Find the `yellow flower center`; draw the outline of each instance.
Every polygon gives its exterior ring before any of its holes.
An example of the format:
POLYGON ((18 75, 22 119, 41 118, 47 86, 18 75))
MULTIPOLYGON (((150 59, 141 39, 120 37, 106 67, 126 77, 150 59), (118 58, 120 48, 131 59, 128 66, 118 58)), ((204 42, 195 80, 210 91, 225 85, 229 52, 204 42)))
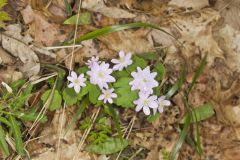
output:
POLYGON ((73 82, 76 84, 80 83, 79 82, 78 78, 77 80, 76 78, 73 82))
POLYGON ((98 75, 99 78, 103 78, 104 76, 105 75, 101 72, 99 72, 98 75))
POLYGON ((124 63, 124 58, 120 58, 119 61, 120 63, 124 63))
POLYGON ((111 95, 109 93, 105 95, 107 99, 108 98, 111 98, 111 95))
POLYGON ((149 81, 145 78, 144 77, 143 82, 147 83, 145 82, 147 82, 149 81))
POLYGON ((149 105, 149 101, 148 100, 144 100, 144 103, 143 101, 144 106, 148 106, 149 105))

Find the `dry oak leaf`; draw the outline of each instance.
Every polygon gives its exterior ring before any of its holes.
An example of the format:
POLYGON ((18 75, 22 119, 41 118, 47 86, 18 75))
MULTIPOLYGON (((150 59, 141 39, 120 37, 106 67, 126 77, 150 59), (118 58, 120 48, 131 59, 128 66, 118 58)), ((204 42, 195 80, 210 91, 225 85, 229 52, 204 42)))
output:
POLYGON ((120 9, 116 7, 107 7, 104 2, 103 0, 84 0, 82 3, 82 8, 95 12, 98 12, 108 17, 115 18, 133 18, 137 16, 129 12, 122 9, 120 9))
POLYGON ((216 57, 223 58, 223 53, 221 49, 219 48, 218 44, 213 37, 213 33, 212 29, 213 27, 217 22, 217 21, 220 17, 219 12, 216 11, 212 9, 202 9, 201 11, 190 14, 178 15, 173 16, 170 23, 172 23, 172 27, 176 26, 177 25, 179 29, 178 30, 181 36, 178 40, 182 42, 183 45, 184 43, 184 47, 182 47, 182 53, 188 58, 193 56, 199 49, 200 48, 202 52, 202 53, 209 52, 207 60, 210 66, 214 61, 216 57), (193 16, 195 15, 196 17, 193 16))
POLYGON ((27 36, 23 37, 20 33, 21 32, 21 28, 17 25, 11 25, 7 27, 7 31, 1 34, 0 37, 2 45, 3 48, 10 53, 11 53, 12 56, 17 57, 25 64, 19 69, 28 77, 30 77, 34 75, 37 75, 40 70, 40 65, 38 57, 32 49, 27 45, 31 39, 31 38, 27 36))
POLYGON ((147 39, 147 34, 148 30, 140 29, 136 31, 122 31, 114 33, 111 34, 107 36, 99 37, 100 41, 107 45, 109 49, 117 51, 124 50, 125 52, 140 53, 152 51, 154 49, 153 44, 150 43, 147 39))

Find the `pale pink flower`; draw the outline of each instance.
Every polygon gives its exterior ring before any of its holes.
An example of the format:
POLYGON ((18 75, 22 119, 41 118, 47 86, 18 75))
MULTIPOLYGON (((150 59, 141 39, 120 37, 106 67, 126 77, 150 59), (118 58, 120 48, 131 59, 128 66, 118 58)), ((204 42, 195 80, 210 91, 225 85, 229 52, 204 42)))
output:
POLYGON ((113 88, 111 89, 105 89, 107 90, 103 89, 102 88, 102 93, 98 98, 98 100, 103 100, 105 104, 106 102, 107 104, 107 102, 111 104, 113 103, 112 97, 113 98, 117 98, 117 94, 113 93, 114 89, 113 88))
POLYGON ((122 51, 120 51, 119 54, 119 59, 113 59, 110 61, 116 65, 113 66, 113 70, 117 70, 121 71, 128 66, 132 64, 132 60, 131 59, 132 55, 133 54, 129 53, 125 55, 126 54, 122 51))
POLYGON ((76 72, 72 71, 70 76, 67 77, 67 78, 70 82, 68 85, 69 88, 72 88, 73 87, 76 93, 79 93, 81 88, 82 87, 87 85, 85 84, 86 78, 84 78, 84 74, 79 74, 81 75, 77 76, 76 72))
POLYGON ((113 71, 113 70, 109 68, 109 64, 104 62, 103 61, 100 65, 96 63, 92 66, 90 71, 87 72, 87 73, 90 77, 90 82, 93 84, 97 85, 102 89, 103 87, 108 88, 108 84, 107 83, 111 82, 115 82, 115 78, 110 75, 113 71))
POLYGON ((101 62, 100 60, 99 62, 99 57, 95 56, 92 56, 94 57, 90 57, 92 58, 88 60, 87 63, 85 63, 88 67, 89 68, 93 67, 93 66, 95 63, 100 64, 101 62))
POLYGON ((165 96, 160 96, 157 101, 158 105, 158 108, 154 108, 154 110, 153 108, 154 114, 158 111, 160 113, 162 113, 164 109, 165 106, 170 106, 171 104, 171 103, 168 99, 167 101, 165 96))
POLYGON ((131 86, 131 90, 141 90, 139 91, 145 94, 152 94, 153 92, 153 88, 158 86, 158 82, 154 79, 157 75, 157 73, 155 72, 151 73, 150 71, 150 67, 148 65, 146 68, 142 70, 140 67, 137 67, 137 72, 132 72, 131 74, 134 79, 129 83, 131 86))
POLYGON ((146 115, 150 115, 150 108, 152 108, 153 109, 158 107, 158 105, 156 101, 157 100, 157 96, 154 95, 150 96, 147 94, 145 94, 139 93, 139 99, 134 101, 134 105, 135 104, 137 105, 135 109, 137 113, 138 112, 141 110, 143 110, 144 114, 146 115))

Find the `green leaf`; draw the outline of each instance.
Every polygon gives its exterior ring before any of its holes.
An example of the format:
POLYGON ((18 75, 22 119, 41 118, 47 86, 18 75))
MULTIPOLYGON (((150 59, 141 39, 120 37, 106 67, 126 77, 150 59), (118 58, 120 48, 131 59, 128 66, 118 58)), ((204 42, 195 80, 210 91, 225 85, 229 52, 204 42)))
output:
POLYGON ((166 76, 166 72, 165 68, 163 64, 157 64, 155 67, 154 71, 158 72, 157 73, 157 77, 156 78, 159 82, 159 80, 163 80, 166 76))
MULTIPOLYGON (((141 22, 139 23, 132 23, 128 24, 114 25, 105 27, 100 29, 96 29, 96 30, 80 36, 80 37, 76 39, 76 43, 79 43, 85 40, 93 39, 101 36, 109 34, 115 32, 127 29, 140 28, 151 28, 159 30, 171 36, 173 36, 172 35, 155 25, 150 24, 146 23, 141 23, 141 22)), ((74 41, 72 40, 67 43, 69 45, 73 43, 74 41)))
POLYGON ((6 136, 4 131, 0 123, 0 147, 3 152, 5 157, 9 156, 10 154, 7 142, 6 141, 6 136))
POLYGON ((70 16, 72 15, 72 8, 70 4, 69 5, 68 0, 64 0, 65 7, 67 12, 67 15, 70 16))
POLYGON ((211 117, 215 114, 214 110, 211 104, 205 104, 196 108, 193 108, 192 111, 181 120, 181 123, 185 123, 187 117, 190 113, 192 116, 190 117, 192 117, 190 122, 193 123, 194 123, 207 119, 211 117))
POLYGON ((9 104, 11 107, 11 109, 16 110, 23 107, 28 98, 32 97, 31 96, 31 94, 27 94, 29 95, 21 95, 13 98, 12 102, 9 104))
POLYGON ((38 117, 38 121, 42 123, 48 122, 47 121, 47 117, 46 115, 38 116, 38 113, 32 112, 14 112, 14 115, 18 116, 16 117, 24 121, 32 121, 32 122, 36 120, 38 117))
POLYGON ((119 138, 122 140, 123 140, 122 135, 122 131, 121 131, 119 118, 118 118, 116 113, 113 107, 109 105, 107 106, 108 108, 108 110, 110 114, 113 119, 114 125, 117 130, 119 138))
POLYGON ((112 77, 113 76, 117 79, 121 78, 122 77, 126 77, 130 76, 130 72, 129 74, 125 69, 121 71, 115 71, 112 73, 112 77))
POLYGON ((20 155, 24 155, 25 154, 23 140, 22 142, 22 137, 20 127, 19 127, 17 122, 15 118, 14 117, 10 115, 9 117, 9 121, 10 121, 12 127, 11 127, 13 131, 13 134, 15 142, 16 149, 18 154, 20 155))
POLYGON ((133 64, 128 67, 127 66, 127 71, 132 72, 136 70, 138 66, 139 67, 143 69, 147 66, 147 62, 143 59, 135 55, 134 55, 132 59, 133 60, 133 64))
POLYGON ((79 106, 79 107, 76 113, 73 117, 66 130, 65 135, 68 131, 72 126, 72 125, 76 123, 76 122, 81 116, 84 111, 87 107, 89 103, 89 102, 88 98, 85 98, 81 103, 79 106))
POLYGON ((52 99, 50 99, 50 103, 49 107, 50 111, 52 111, 60 108, 61 106, 62 101, 62 97, 58 91, 56 90, 54 90, 52 98, 51 98, 50 93, 51 95, 52 90, 48 90, 41 96, 41 101, 42 99, 43 103, 47 103, 45 102, 50 98, 52 99))
POLYGON ((98 101, 98 97, 100 96, 101 92, 98 86, 96 85, 92 85, 94 84, 89 83, 88 87, 89 95, 89 99, 92 104, 96 104, 98 101))
POLYGON ((122 140, 118 138, 107 138, 104 143, 96 144, 92 144, 88 145, 85 149, 86 151, 91 152, 97 154, 102 154, 107 155, 115 153, 120 151, 126 147, 128 146, 128 141, 124 139, 122 140))
POLYGON ((157 120, 160 116, 160 115, 161 114, 157 113, 156 114, 148 116, 147 120, 150 124, 151 123, 157 120))
POLYGON ((32 89, 33 89, 33 85, 31 84, 27 85, 27 86, 23 91, 21 95, 31 95, 32 89))
POLYGON ((157 96, 161 96, 162 95, 161 92, 161 87, 158 85, 157 87, 153 88, 153 94, 157 96))
POLYGON ((86 74, 86 72, 90 69, 86 66, 82 66, 84 67, 80 67, 76 69, 76 73, 79 74, 84 73, 82 74, 86 74))
POLYGON ((179 89, 180 91, 180 89, 182 86, 186 78, 186 69, 184 65, 182 68, 181 76, 180 77, 173 87, 167 92, 166 97, 168 99, 174 95, 179 89))
POLYGON ((114 87, 116 88, 115 92, 118 96, 115 100, 114 102, 119 106, 121 106, 125 108, 130 108, 134 107, 133 101, 137 99, 138 98, 138 94, 137 91, 132 91, 131 89, 131 85, 130 87, 129 82, 133 79, 128 77, 127 77, 123 77, 121 78, 114 83, 114 87))
POLYGON ((12 88, 14 93, 16 94, 16 93, 20 87, 22 87, 26 81, 21 79, 10 83, 10 87, 12 88))
MULTIPOLYGON (((91 24, 91 13, 87 12, 82 12, 84 13, 80 13, 78 23, 78 25, 84 25, 91 24)), ((75 24, 77 23, 78 13, 77 15, 73 15, 73 16, 64 21, 64 24, 75 24)))
POLYGON ((7 0, 0 0, 0 9, 1 9, 7 4, 7 0))
POLYGON ((77 103, 78 99, 77 97, 77 93, 75 92, 73 88, 65 88, 63 91, 63 98, 67 105, 70 106, 77 103))
POLYGON ((178 140, 174 146, 170 154, 170 160, 176 160, 177 158, 178 153, 180 150, 184 142, 188 132, 190 124, 191 119, 191 115, 187 115, 185 123, 182 131, 181 132, 180 136, 178 140))
POLYGON ((207 52, 204 57, 201 61, 199 65, 197 67, 195 74, 191 83, 188 89, 187 94, 188 96, 194 86, 197 80, 200 76, 202 73, 207 62, 206 63, 207 54, 207 52))
POLYGON ((0 21, 4 21, 11 20, 11 18, 7 12, 1 11, 0 14, 0 21))

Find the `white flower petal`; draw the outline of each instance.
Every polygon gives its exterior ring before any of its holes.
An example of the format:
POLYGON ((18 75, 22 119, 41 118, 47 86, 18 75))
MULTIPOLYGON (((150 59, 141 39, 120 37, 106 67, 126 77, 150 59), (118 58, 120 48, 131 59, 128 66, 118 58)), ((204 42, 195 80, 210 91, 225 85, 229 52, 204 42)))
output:
POLYGON ((163 113, 163 108, 164 107, 160 106, 158 108, 159 113, 163 113))
POLYGON ((143 109, 144 114, 146 115, 150 115, 150 109, 149 108, 144 106, 143 109))
POLYGON ((74 85, 74 83, 69 83, 68 86, 68 88, 72 88, 74 85))
POLYGON ((110 104, 114 103, 113 102, 112 98, 109 98, 107 99, 110 104))
POLYGON ((79 93, 80 91, 80 86, 78 85, 74 85, 74 89, 76 93, 79 93))
POLYGON ((158 108, 158 106, 157 102, 153 101, 151 101, 149 107, 152 108, 158 108))
POLYGON ((112 59, 111 62, 115 64, 118 64, 119 62, 119 60, 117 59, 112 59))
POLYGON ((144 107, 141 105, 137 105, 135 109, 136 112, 138 112, 144 107))
POLYGON ((71 72, 71 77, 73 77, 73 79, 77 79, 77 75, 76 72, 72 71, 71 72))
POLYGON ((160 96, 158 99, 159 102, 163 100, 165 100, 166 97, 164 96, 160 96))
POLYGON ((74 80, 74 78, 70 76, 67 77, 68 81, 73 82, 74 80))
POLYGON ((125 55, 124 51, 120 51, 119 54, 120 59, 121 58, 125 56, 125 55))
POLYGON ((117 98, 117 94, 113 93, 111 94, 112 98, 117 98))
POLYGON ((105 97, 104 93, 103 95, 102 93, 98 98, 98 100, 103 100, 105 97))
POLYGON ((168 100, 163 100, 163 104, 166 106, 170 106, 171 104, 172 103, 168 100))

